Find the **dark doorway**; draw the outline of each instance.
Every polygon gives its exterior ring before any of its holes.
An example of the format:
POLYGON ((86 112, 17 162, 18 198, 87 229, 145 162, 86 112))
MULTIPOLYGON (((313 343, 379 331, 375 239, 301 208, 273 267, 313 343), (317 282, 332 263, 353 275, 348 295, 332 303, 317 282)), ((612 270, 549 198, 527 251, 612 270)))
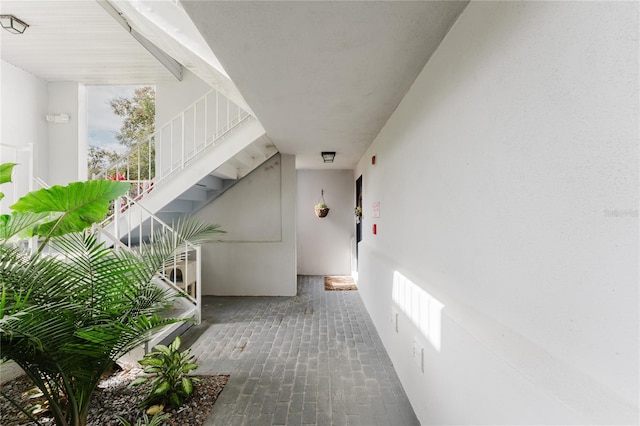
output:
POLYGON ((363 211, 362 204, 362 174, 356 181, 356 212, 360 211, 358 216, 356 213, 356 270, 358 270, 358 244, 362 239, 362 215, 363 211))

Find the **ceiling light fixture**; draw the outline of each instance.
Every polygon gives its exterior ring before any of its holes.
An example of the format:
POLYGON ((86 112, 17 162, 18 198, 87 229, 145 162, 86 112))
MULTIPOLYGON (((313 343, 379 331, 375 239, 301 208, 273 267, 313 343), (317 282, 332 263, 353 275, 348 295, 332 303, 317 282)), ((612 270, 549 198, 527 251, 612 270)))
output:
POLYGON ((333 163, 336 153, 337 152, 323 152, 321 153, 324 163, 333 163))
POLYGON ((22 34, 29 26, 28 24, 12 15, 0 15, 0 24, 2 28, 13 34, 22 34))

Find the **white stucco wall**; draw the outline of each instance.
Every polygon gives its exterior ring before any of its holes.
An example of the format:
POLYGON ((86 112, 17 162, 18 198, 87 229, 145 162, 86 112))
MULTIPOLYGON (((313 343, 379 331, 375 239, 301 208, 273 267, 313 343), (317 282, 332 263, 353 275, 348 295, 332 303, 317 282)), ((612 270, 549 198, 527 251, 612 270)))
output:
POLYGON ((465 10, 359 164, 355 174, 363 173, 364 238, 360 245, 359 289, 422 424, 638 424, 638 277, 638 64, 638 3, 550 2, 472 2, 465 10), (371 203, 381 202, 380 218, 371 218, 371 203), (413 352, 424 353, 423 367, 413 352), (371 155, 377 155, 376 166, 370 164, 371 155), (379 234, 370 233, 374 222, 379 234))
POLYGON ((157 82, 156 87, 156 125, 159 127, 167 123, 186 108, 213 88, 187 69, 183 69, 183 78, 181 82, 175 79, 157 82))
MULTIPOLYGON (((4 61, 0 61, 0 143, 16 146, 24 147, 30 144, 34 144, 34 174, 44 179, 48 179, 48 128, 45 120, 48 104, 48 87, 46 82, 4 61)), ((28 191, 27 175, 28 167, 28 156, 16 153, 13 149, 1 148, 0 153, 0 162, 15 162, 20 164, 14 171, 14 181, 18 186, 14 197, 13 188, 9 185, 4 185, 0 190, 5 193, 6 199, 0 202, 3 214, 7 211, 10 204, 21 195, 28 191)))
POLYGON ((88 99, 86 85, 82 84, 78 84, 77 88, 78 92, 78 98, 77 127, 78 131, 77 162, 78 172, 77 181, 84 181, 88 180, 88 99))
POLYGON ((202 291, 203 295, 248 296, 292 296, 296 294, 295 198, 296 188, 295 157, 288 155, 276 155, 238 182, 230 189, 198 212, 194 216, 212 223, 220 224, 227 233, 220 237, 224 241, 203 246, 202 291))
POLYGON ((48 84, 49 99, 48 114, 68 114, 69 122, 65 124, 57 123, 48 123, 49 153, 48 157, 49 165, 49 176, 47 181, 48 185, 65 185, 71 182, 86 180, 87 176, 87 103, 85 86, 76 82, 57 82, 48 84))
POLYGON ((158 148, 156 158, 156 162, 163 174, 168 172, 173 164, 174 169, 180 163, 182 158, 188 158, 205 143, 209 144, 217 138, 223 136, 230 126, 237 122, 241 109, 223 95, 213 91, 212 87, 192 73, 185 70, 183 81, 169 81, 159 83, 156 87, 156 129, 157 133, 156 142, 158 148))
POLYGON ((351 275, 351 266, 352 247, 355 230, 355 219, 354 212, 355 200, 353 170, 297 170, 297 200, 296 205, 298 274, 305 275, 351 275), (330 210, 328 216, 319 219, 315 214, 314 207, 319 201, 321 193, 324 189, 324 198, 330 210))
MULTIPOLYGON (((174 165, 178 163, 182 157, 183 149, 181 144, 183 131, 182 113, 189 107, 212 89, 209 85, 188 70, 184 68, 182 82, 174 79, 158 82, 156 86, 156 130, 160 135, 156 138, 157 150, 156 158, 157 170, 162 170, 164 174, 171 168, 172 160, 174 165)), ((185 140, 192 141, 193 117, 192 113, 188 113, 185 117, 185 140)), ((186 142, 184 154, 188 155, 193 149, 193 143, 186 142)), ((204 108, 198 114, 199 119, 204 116, 204 108)), ((202 144, 202 139, 197 142, 202 144)))

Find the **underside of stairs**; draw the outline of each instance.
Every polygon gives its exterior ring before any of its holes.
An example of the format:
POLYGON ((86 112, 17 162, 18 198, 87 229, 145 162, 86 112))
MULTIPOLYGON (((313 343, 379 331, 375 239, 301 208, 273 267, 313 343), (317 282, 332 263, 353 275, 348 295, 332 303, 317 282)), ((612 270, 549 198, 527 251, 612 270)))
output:
POLYGON ((122 206, 104 228, 109 234, 116 236, 128 245, 137 245, 140 238, 148 238, 152 231, 151 214, 169 224, 193 213, 211 202, 260 165, 276 154, 277 150, 266 135, 264 130, 257 120, 249 116, 242 124, 194 156, 185 161, 181 165, 152 184, 148 190, 137 199, 135 204, 122 206))

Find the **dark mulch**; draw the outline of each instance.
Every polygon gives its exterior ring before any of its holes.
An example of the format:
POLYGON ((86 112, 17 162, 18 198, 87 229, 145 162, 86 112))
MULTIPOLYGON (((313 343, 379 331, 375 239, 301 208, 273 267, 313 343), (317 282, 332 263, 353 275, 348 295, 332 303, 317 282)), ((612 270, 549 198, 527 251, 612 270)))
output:
MULTIPOLYGON (((121 426, 115 415, 121 416, 134 425, 138 418, 142 417, 144 411, 137 406, 148 394, 148 384, 137 387, 128 387, 129 383, 139 376, 142 370, 136 368, 116 372, 103 380, 93 395, 88 420, 90 426, 121 426)), ((228 380, 229 376, 197 376, 203 381, 196 385, 192 398, 177 410, 168 411, 171 416, 165 424, 177 426, 201 426, 209 414, 218 396, 223 389, 228 380)), ((32 407, 39 404, 44 405, 46 401, 43 397, 29 398, 29 390, 34 388, 32 382, 25 376, 21 376, 0 386, 2 393, 28 407, 32 407)), ((37 425, 31 421, 4 397, 0 395, 0 424, 6 426, 37 425)), ((39 423, 44 426, 55 425, 53 418, 44 411, 36 417, 39 423)))

